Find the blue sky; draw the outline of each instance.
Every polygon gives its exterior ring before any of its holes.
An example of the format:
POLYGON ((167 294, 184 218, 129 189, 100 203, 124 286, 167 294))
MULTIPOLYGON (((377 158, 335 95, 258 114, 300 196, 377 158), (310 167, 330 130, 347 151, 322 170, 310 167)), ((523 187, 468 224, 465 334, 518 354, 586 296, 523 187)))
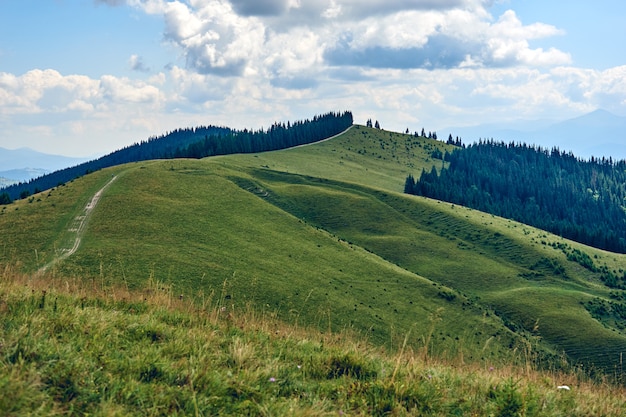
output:
POLYGON ((563 120, 601 108, 626 117, 626 24, 626 2, 616 0, 552 2, 527 0, 44 0, 2 0, 0 7, 0 148, 28 147, 45 152, 73 156, 97 156, 179 127, 213 124, 239 128, 258 128, 279 121, 302 119, 333 110, 353 110, 357 124, 373 117, 385 128, 396 130, 438 130, 447 127, 541 119, 563 120))

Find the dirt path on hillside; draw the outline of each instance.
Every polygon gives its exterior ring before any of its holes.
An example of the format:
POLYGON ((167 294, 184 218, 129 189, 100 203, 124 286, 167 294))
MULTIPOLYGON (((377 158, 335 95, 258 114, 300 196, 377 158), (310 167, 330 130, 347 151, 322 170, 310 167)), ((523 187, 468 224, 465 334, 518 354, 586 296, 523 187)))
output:
POLYGON ((285 149, 294 149, 317 144, 333 139, 348 132, 354 125, 352 125, 348 127, 348 128, 341 132, 335 135, 319 141, 304 144, 291 147, 285 149))
POLYGON ((102 188, 98 190, 84 208, 80 215, 77 216, 73 221, 67 231, 75 236, 72 247, 68 248, 61 248, 57 250, 57 255, 48 263, 39 269, 37 273, 43 273, 53 265, 58 262, 69 257, 76 252, 80 245, 82 236, 88 219, 101 197, 104 191, 113 181, 117 179, 117 176, 113 176, 102 188))

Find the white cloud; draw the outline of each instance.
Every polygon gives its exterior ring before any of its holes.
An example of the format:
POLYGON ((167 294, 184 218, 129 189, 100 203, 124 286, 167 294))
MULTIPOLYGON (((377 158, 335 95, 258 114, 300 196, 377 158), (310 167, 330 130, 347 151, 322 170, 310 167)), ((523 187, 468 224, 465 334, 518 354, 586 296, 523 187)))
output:
POLYGON ((341 15, 343 9, 342 8, 341 4, 338 4, 336 0, 331 0, 327 7, 324 10, 321 14, 321 16, 327 19, 332 19, 336 18, 341 15))
POLYGON ((158 88, 141 81, 134 81, 127 78, 120 78, 108 75, 105 75, 100 79, 99 92, 102 98, 116 102, 140 103, 153 104, 157 105, 162 99, 162 94, 158 88))
MULTIPOLYGON (((551 37, 565 35, 559 28, 540 22, 523 22, 513 10, 493 17, 486 0, 224 0, 97 0, 112 6, 126 5, 163 20, 162 40, 174 53, 167 69, 156 74, 106 75, 96 78, 77 75, 63 75, 53 70, 33 70, 21 75, 0 72, 0 128, 4 133, 19 126, 47 125, 50 139, 54 134, 76 139, 79 132, 114 131, 119 139, 136 141, 177 127, 212 123, 241 128, 255 128, 279 120, 299 119, 330 110, 353 109, 357 122, 375 116, 385 127, 401 130, 468 124, 487 118, 502 119, 564 113, 569 115, 599 107, 626 113, 626 66, 599 71, 571 67, 572 58, 567 52, 546 45, 551 37)), ((151 71, 141 57, 149 55, 139 49, 123 65, 140 72, 151 71)))
POLYGON ((92 109, 103 103, 109 102, 146 103, 157 105, 163 100, 163 96, 158 87, 139 81, 105 75, 98 80, 79 75, 63 75, 53 69, 43 70, 36 69, 19 76, 0 72, 0 108, 17 113, 61 112, 80 109, 92 109))
POLYGON ((623 110, 626 105, 626 66, 619 66, 602 71, 569 67, 560 67, 554 68, 551 72, 551 76, 555 81, 561 90, 569 97, 571 101, 586 109, 602 108, 619 113, 623 113, 623 110))
MULTIPOLYGON (((0 73, 0 122, 0 128, 8 138, 48 152, 70 154, 79 156, 92 155, 96 152, 112 151, 111 146, 117 148, 146 138, 146 124, 142 120, 152 120, 154 125, 158 125, 161 109, 167 95, 159 89, 159 85, 107 75, 95 79, 79 75, 64 75, 54 70, 43 70, 35 69, 21 75, 0 73), (37 136, 33 136, 33 132, 38 132, 37 136)), ((163 74, 151 78, 155 81, 162 80, 163 74)))
POLYGON ((251 58, 261 50, 264 36, 264 27, 256 18, 247 18, 239 16, 228 2, 217 0, 192 2, 189 6, 179 1, 166 2, 161 9, 164 17, 165 25, 164 37, 168 41, 181 48, 187 67, 201 73, 208 74, 212 73, 224 76, 238 76, 242 74, 251 58))
POLYGON ((170 71, 169 76, 173 93, 169 98, 169 105, 173 108, 180 106, 187 108, 191 105, 201 105, 209 101, 222 100, 225 96, 229 95, 233 84, 232 80, 194 72, 174 66, 170 71))
POLYGON ((143 58, 136 54, 133 54, 129 59, 129 64, 130 68, 134 71, 143 72, 149 72, 152 70, 143 62, 143 58))
POLYGON ((68 105, 76 100, 80 101, 93 99, 97 94, 97 81, 92 80, 85 76, 76 75, 64 76, 54 70, 42 70, 36 69, 28 72, 21 76, 5 73, 0 73, 0 107, 11 113, 36 113, 44 111, 63 111, 68 105))
MULTIPOLYGON (((551 66, 571 63, 570 55, 554 48, 544 49, 530 47, 529 41, 563 34, 557 27, 541 23, 523 24, 512 10, 507 11, 494 22, 486 7, 489 2, 480 0, 261 0, 253 2, 238 0, 128 0, 128 4, 152 14, 162 14, 164 21, 164 39, 179 48, 187 69, 203 74, 237 77, 253 74, 270 76, 275 84, 284 84, 285 80, 308 79, 326 66, 367 66, 383 68, 448 68, 475 66, 551 66), (307 53, 300 52, 305 44, 307 53), (282 62, 287 65, 277 69, 282 62)), ((140 70, 142 63, 133 61, 130 65, 140 70)), ((294 87, 316 83, 292 83, 294 87)))
POLYGON ((499 17, 498 21, 489 28, 489 34, 493 37, 505 38, 515 40, 521 40, 538 39, 558 35, 562 35, 565 33, 554 26, 541 23, 535 23, 530 25, 524 26, 513 10, 507 10, 503 15, 499 17))

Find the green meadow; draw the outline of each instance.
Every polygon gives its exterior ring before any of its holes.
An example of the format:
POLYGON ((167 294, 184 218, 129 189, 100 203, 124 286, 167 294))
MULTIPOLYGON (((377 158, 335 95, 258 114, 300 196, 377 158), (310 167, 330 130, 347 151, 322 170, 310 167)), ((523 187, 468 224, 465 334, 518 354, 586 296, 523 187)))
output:
POLYGON ((0 209, 0 229, 4 234, 0 262, 32 275, 51 264, 42 274, 56 280, 77 280, 98 288, 120 287, 137 292, 158 282, 176 298, 198 305, 220 298, 230 310, 266 313, 285 323, 330 334, 348 332, 375 346, 393 351, 405 346, 445 360, 487 367, 505 364, 567 370, 588 369, 590 374, 623 382, 622 354, 626 349, 626 331, 616 323, 595 320, 584 304, 592 300, 610 302, 617 292, 605 287, 599 274, 566 255, 575 248, 588 256, 596 266, 621 274, 626 267, 626 257, 573 243, 529 226, 446 203, 402 194, 405 176, 444 166, 443 160, 433 158, 433 150, 452 149, 441 142, 355 125, 347 133, 326 142, 269 153, 213 157, 201 160, 162 160, 130 164, 96 172, 0 209), (71 227, 88 202, 113 176, 118 176, 104 192, 79 236, 71 227), (81 238, 78 250, 64 260, 52 262, 72 246, 77 236, 81 238))
POLYGON ((622 416, 626 410, 624 387, 588 378, 582 371, 537 371, 533 367, 508 364, 483 365, 458 358, 447 361, 423 348, 415 348, 406 339, 392 350, 366 342, 361 335, 348 330, 329 332, 287 323, 272 312, 234 306, 224 293, 194 304, 174 293, 172 287, 156 281, 147 282, 143 288, 130 291, 124 287, 59 277, 25 275, 5 267, 0 284, 0 312, 3 318, 0 328, 0 409, 2 415, 64 416, 69 415, 117 416, 136 415, 154 416, 191 415, 259 416, 276 415, 321 416, 351 415, 358 416, 408 415, 415 416, 622 416))

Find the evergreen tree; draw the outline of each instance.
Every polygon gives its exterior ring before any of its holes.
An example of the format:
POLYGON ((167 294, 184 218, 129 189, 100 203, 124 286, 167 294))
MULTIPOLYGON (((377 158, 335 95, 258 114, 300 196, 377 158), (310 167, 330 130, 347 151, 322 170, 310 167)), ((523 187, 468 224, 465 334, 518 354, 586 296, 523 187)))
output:
POLYGON ((409 174, 406 179, 405 183, 404 192, 408 194, 414 194, 415 182, 414 177, 410 174, 409 174))
POLYGON ((4 192, 2 193, 0 193, 0 205, 7 205, 12 203, 12 199, 10 197, 8 193, 4 192))

